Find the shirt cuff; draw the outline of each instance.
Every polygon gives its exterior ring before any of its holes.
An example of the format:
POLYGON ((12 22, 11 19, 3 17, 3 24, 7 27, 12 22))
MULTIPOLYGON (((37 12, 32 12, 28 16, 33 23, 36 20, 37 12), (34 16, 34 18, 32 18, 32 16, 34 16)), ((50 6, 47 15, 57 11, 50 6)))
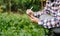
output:
POLYGON ((38 25, 43 25, 43 22, 39 20, 38 23, 38 25))

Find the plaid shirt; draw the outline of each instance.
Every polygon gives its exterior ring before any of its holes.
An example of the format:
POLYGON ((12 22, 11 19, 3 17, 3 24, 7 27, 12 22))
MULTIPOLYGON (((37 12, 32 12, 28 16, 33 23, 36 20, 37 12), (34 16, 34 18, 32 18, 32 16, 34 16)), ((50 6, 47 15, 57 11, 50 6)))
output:
POLYGON ((51 3, 49 0, 47 3, 46 1, 46 6, 43 11, 39 12, 41 11, 37 12, 36 13, 35 11, 34 16, 38 16, 39 19, 39 15, 40 16, 44 14, 49 14, 55 18, 52 18, 49 20, 44 19, 46 20, 39 20, 38 25, 41 25, 45 27, 45 28, 49 28, 60 27, 60 7, 59 9, 60 5, 60 1, 56 1, 51 3))

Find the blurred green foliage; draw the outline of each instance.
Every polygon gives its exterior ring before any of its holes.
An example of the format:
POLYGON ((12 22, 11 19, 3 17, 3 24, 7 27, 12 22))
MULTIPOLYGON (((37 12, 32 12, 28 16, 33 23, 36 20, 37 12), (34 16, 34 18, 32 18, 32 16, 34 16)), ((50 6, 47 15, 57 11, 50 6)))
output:
POLYGON ((2 9, 3 10, 3 12, 5 12, 5 13, 0 13, 0 36, 45 36, 45 35, 47 36, 46 34, 48 33, 48 29, 45 29, 42 26, 38 26, 36 23, 32 23, 31 20, 28 18, 28 16, 25 14, 24 15, 21 15, 21 14, 8 13, 4 11, 20 12, 20 13, 25 13, 25 12, 27 9, 30 9, 33 6, 33 9, 32 9, 33 11, 38 11, 41 10, 43 5, 42 5, 42 3, 41 3, 42 1, 41 0, 0 0, 0 6, 1 8, 0 9, 2 9), (42 6, 41 5, 42 5, 42 6))
POLYGON ((22 12, 26 10, 26 9, 30 9, 33 5, 33 9, 31 10, 36 11, 38 11, 42 9, 43 3, 41 3, 46 1, 41 0, 43 1, 39 0, 0 0, 0 4, 5 7, 1 7, 5 10, 4 11, 6 10, 6 11, 10 10, 8 11, 13 11, 18 12, 16 11, 20 12, 23 11, 22 12), (21 10, 19 10, 20 8, 21 10))
POLYGON ((0 36, 45 36, 48 32, 48 30, 43 28, 43 27, 37 25, 36 23, 32 23, 31 21, 26 14, 25 14, 21 16, 20 14, 16 14, 10 13, 11 14, 5 13, 1 13, 0 16, 0 36))

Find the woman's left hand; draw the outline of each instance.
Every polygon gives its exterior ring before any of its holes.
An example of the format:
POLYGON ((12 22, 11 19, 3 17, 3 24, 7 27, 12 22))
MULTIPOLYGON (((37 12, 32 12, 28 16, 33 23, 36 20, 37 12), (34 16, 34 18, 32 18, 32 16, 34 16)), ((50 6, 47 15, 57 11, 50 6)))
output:
POLYGON ((32 22, 38 23, 39 19, 31 15, 31 16, 28 17, 30 18, 32 22))

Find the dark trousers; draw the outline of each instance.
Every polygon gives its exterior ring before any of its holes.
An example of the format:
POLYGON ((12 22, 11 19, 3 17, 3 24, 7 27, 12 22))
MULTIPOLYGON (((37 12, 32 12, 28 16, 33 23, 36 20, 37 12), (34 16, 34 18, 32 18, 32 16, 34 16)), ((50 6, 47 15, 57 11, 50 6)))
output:
MULTIPOLYGON (((57 33, 53 31, 53 29, 49 29, 49 33, 48 36, 60 36, 60 33, 57 33)), ((55 29, 55 28, 54 28, 55 29)), ((59 28, 58 29, 59 29, 59 28)), ((57 30, 56 31, 57 31, 57 30)))

